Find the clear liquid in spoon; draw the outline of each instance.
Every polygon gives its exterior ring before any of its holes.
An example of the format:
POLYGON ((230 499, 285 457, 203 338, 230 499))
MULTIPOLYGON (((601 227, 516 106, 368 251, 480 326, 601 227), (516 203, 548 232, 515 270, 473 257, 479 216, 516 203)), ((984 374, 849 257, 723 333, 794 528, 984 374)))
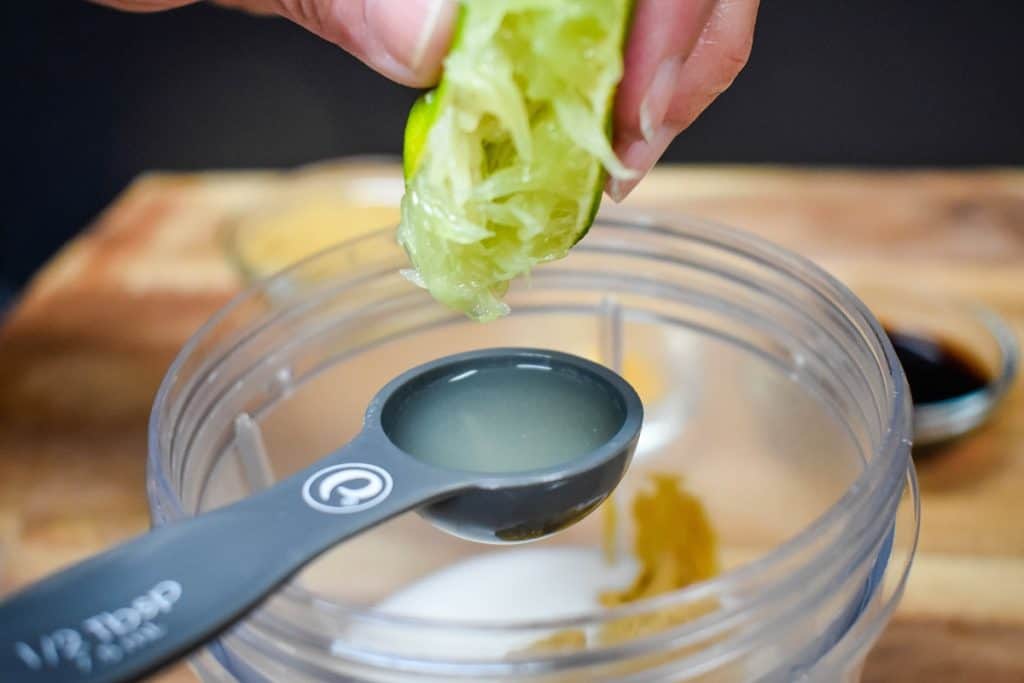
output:
POLYGON ((442 468, 486 473, 513 473, 558 466, 590 453, 605 444, 622 427, 626 409, 609 389, 588 376, 565 369, 529 364, 509 366, 482 367, 439 378, 404 395, 389 409, 386 430, 393 443, 417 459, 442 468))

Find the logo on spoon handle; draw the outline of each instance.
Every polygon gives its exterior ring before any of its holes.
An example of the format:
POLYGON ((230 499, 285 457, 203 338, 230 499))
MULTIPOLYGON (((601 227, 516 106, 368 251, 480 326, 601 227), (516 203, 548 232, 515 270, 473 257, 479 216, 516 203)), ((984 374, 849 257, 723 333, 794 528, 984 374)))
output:
POLYGON ((385 500, 392 493, 393 481, 390 473, 378 466, 365 463, 346 463, 322 468, 310 476, 303 485, 302 493, 304 501, 312 508, 318 511, 330 514, 346 514, 358 512, 374 507, 385 500))

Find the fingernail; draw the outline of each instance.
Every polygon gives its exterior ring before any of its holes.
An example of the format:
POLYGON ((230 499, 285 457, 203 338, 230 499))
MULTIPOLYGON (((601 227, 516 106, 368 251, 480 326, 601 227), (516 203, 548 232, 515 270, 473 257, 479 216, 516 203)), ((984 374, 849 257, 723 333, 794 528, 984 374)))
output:
POLYGON ((679 77, 682 65, 682 60, 676 56, 663 61, 657 69, 649 87, 640 104, 639 121, 642 135, 645 141, 649 144, 653 142, 658 130, 664 122, 672 100, 679 77))
POLYGON ((629 145, 620 155, 621 162, 629 168, 639 171, 641 175, 636 178, 625 179, 613 178, 607 184, 607 191, 611 199, 617 203, 623 201, 657 162, 678 133, 676 129, 666 126, 662 126, 653 133, 651 143, 644 140, 638 140, 629 145))
POLYGON ((367 26, 387 52, 394 60, 416 74, 423 68, 428 55, 433 56, 448 47, 440 44, 441 29, 450 24, 450 14, 454 10, 450 0, 370 0, 367 6, 367 26))
POLYGON ((619 203, 623 201, 631 190, 625 186, 626 181, 616 178, 611 178, 608 183, 607 188, 608 195, 614 202, 619 203))

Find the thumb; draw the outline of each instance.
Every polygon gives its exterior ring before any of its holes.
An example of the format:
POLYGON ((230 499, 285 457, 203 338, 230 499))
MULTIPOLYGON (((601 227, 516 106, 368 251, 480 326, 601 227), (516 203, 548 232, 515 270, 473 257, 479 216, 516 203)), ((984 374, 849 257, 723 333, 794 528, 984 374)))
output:
MULTIPOLYGON (((402 84, 417 87, 432 85, 438 79, 444 57, 449 48, 456 14, 455 0, 276 0, 277 11, 324 38, 337 44, 382 74, 402 84)), ((253 4, 243 1, 239 5, 253 4)))
MULTIPOLYGON (((335 43, 377 71, 397 82, 414 87, 424 87, 434 84, 438 79, 444 57, 450 46, 456 13, 456 0, 215 0, 217 4, 260 14, 277 14, 288 18, 323 38, 335 43)), ((96 3, 132 11, 156 11, 191 4, 198 0, 91 0, 96 3)))
POLYGON ((137 12, 152 12, 166 10, 194 3, 198 0, 89 0, 95 4, 104 5, 116 9, 137 12))

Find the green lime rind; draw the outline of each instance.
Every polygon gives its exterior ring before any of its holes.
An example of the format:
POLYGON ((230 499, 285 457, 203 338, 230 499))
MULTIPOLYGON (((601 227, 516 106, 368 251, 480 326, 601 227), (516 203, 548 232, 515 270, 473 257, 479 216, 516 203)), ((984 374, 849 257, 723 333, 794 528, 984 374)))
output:
POLYGON ((608 172, 624 178, 630 174, 612 152, 610 126, 615 93, 622 71, 622 49, 632 14, 632 0, 463 0, 455 37, 440 86, 416 101, 406 126, 403 165, 407 185, 398 236, 415 268, 409 275, 443 303, 478 320, 491 320, 509 312, 502 299, 511 280, 527 273, 538 264, 564 257, 589 229, 598 210, 608 172))
MULTIPOLYGON (((445 83, 443 79, 439 86, 426 92, 415 101, 410 111, 405 128, 403 142, 403 173, 405 180, 409 180, 418 168, 430 129, 436 119, 440 103, 444 98, 445 83)), ((465 9, 460 4, 452 37, 451 51, 458 49, 466 14, 465 9)))
POLYGON ((403 170, 404 176, 407 181, 411 178, 419 165, 427 136, 431 125, 436 116, 439 100, 437 89, 429 91, 417 99, 413 105, 407 120, 404 136, 403 147, 403 170))
MULTIPOLYGON (((603 197, 604 187, 609 177, 607 169, 602 166, 600 178, 594 189, 592 202, 588 217, 582 229, 578 235, 573 245, 578 244, 589 232, 600 209, 603 197)), ((623 24, 619 42, 624 53, 627 41, 631 31, 634 17, 635 0, 628 0, 627 18, 623 24)), ((609 93, 605 123, 605 130, 608 141, 613 141, 614 117, 614 106, 617 89, 609 93)))

